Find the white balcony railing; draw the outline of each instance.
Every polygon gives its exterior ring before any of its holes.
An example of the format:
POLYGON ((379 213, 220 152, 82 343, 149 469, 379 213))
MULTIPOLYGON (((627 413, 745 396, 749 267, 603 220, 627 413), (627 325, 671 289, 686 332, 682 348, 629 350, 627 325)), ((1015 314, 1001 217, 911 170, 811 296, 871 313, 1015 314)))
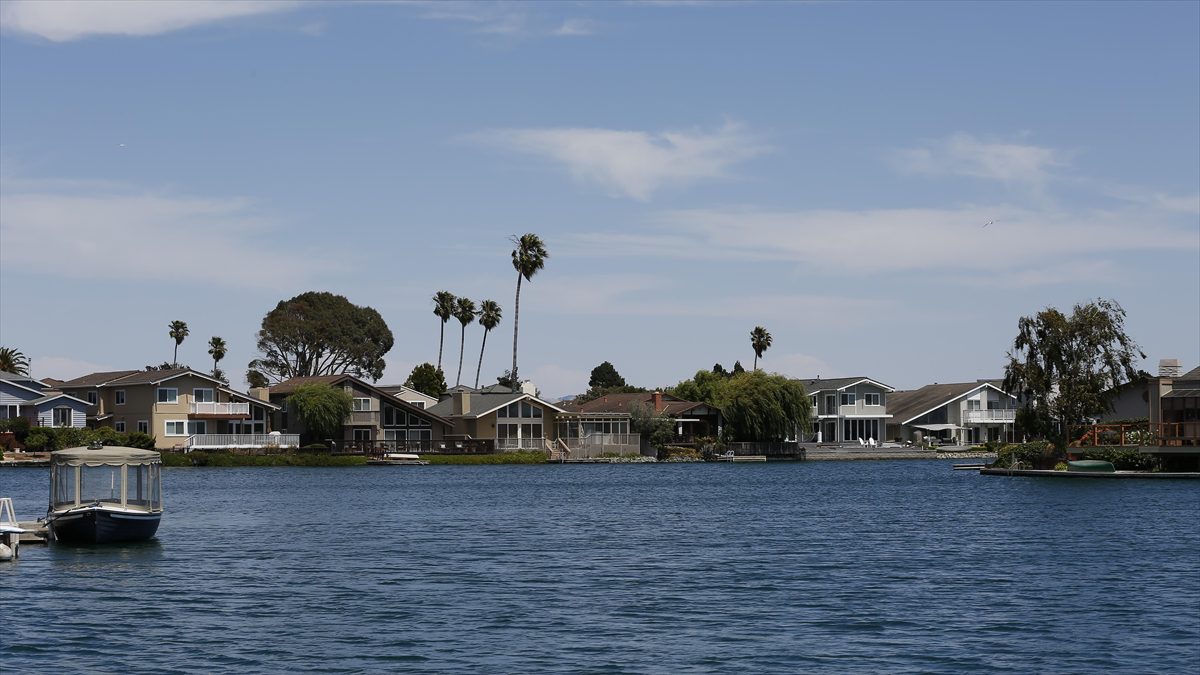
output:
POLYGON ((233 402, 191 402, 191 414, 216 415, 238 415, 249 416, 250 412, 250 404, 245 402, 241 403, 233 402))
POLYGON ((976 424, 985 423, 1013 423, 1015 420, 1016 410, 1012 409, 995 409, 991 410, 967 410, 963 412, 963 422, 976 424))
POLYGON ((188 438, 186 445, 188 450, 205 449, 286 449, 299 447, 300 440, 298 434, 273 434, 197 434, 188 438))

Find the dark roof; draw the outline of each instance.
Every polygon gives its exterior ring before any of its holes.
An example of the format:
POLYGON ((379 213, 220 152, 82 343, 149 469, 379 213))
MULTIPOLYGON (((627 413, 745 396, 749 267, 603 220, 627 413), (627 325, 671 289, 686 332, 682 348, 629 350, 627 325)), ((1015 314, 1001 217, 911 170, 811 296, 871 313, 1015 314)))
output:
POLYGON ((130 374, 105 383, 105 385, 114 385, 125 386, 130 385, 153 384, 184 375, 191 374, 220 383, 216 379, 202 373, 184 367, 165 370, 135 371, 130 374))
POLYGON ((868 381, 880 385, 888 390, 894 390, 890 386, 867 377, 861 376, 857 377, 836 378, 824 379, 801 379, 806 392, 810 394, 822 391, 836 391, 863 381, 868 381))
MULTIPOLYGON (((630 413, 633 405, 637 403, 653 407, 654 392, 644 392, 642 393, 622 393, 610 394, 582 403, 565 403, 561 406, 565 411, 575 413, 630 413)), ((662 408, 659 412, 671 417, 676 417, 686 412, 707 404, 700 402, 687 401, 668 394, 662 394, 662 408)), ((714 410, 718 409, 714 406, 707 406, 714 410)))
POLYGON ((448 419, 433 410, 438 406, 431 406, 427 408, 420 408, 411 404, 395 395, 349 374, 338 374, 334 375, 296 377, 268 388, 268 397, 283 396, 293 393, 298 387, 309 384, 323 384, 334 385, 349 380, 357 386, 373 392, 393 406, 425 417, 444 425, 449 425, 448 419))
POLYGON ((28 376, 0 370, 0 380, 15 382, 27 382, 42 385, 46 384, 28 376))
POLYGON ((82 400, 64 393, 55 391, 50 391, 44 396, 37 399, 26 402, 25 404, 41 405, 41 404, 61 398, 67 398, 77 402, 86 406, 89 405, 87 401, 82 400))
POLYGON ((930 384, 916 390, 891 393, 886 400, 886 407, 894 422, 902 424, 956 399, 976 389, 987 386, 997 387, 989 382, 977 382, 965 383, 930 384))
POLYGON ((117 371, 96 372, 62 382, 59 386, 63 388, 92 387, 96 386, 130 375, 140 372, 136 370, 123 370, 117 371))
MULTIPOLYGON (((460 417, 468 419, 476 419, 493 411, 519 400, 528 399, 556 411, 563 411, 560 407, 529 394, 518 391, 514 393, 506 386, 503 391, 491 392, 487 390, 470 392, 470 412, 460 417)), ((453 414, 454 404, 454 396, 449 396, 426 409, 438 415, 448 418, 457 416, 453 414)))
POLYGON ((1174 379, 1177 381, 1200 381, 1200 366, 1193 369, 1174 379))
POLYGON ((1200 398, 1200 389, 1176 389, 1178 390, 1173 390, 1163 395, 1163 398, 1200 398))

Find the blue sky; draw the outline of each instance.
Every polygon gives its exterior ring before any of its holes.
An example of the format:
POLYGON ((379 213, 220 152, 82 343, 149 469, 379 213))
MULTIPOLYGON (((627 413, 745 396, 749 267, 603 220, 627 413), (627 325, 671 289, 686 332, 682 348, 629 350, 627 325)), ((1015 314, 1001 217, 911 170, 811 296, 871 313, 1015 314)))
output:
MULTIPOLYGON (((715 363, 753 362, 748 333, 760 324, 774 335, 762 367, 796 377, 865 375, 903 389, 1000 375, 1020 316, 1105 296, 1120 301, 1152 371, 1161 357, 1200 363, 1200 3, 554 3, 6 2, 0 9, 0 342, 31 356, 36 377, 71 377, 95 370, 139 367, 171 359, 170 320, 190 324, 179 361, 206 369, 208 337, 219 334, 231 347, 223 365, 239 387, 261 318, 279 301, 308 290, 328 290, 379 310, 396 336, 384 381, 401 382, 416 363, 437 360, 439 325, 429 298, 439 290, 501 303, 506 318, 488 340, 483 379, 494 379, 510 362, 514 277, 509 236, 536 231, 552 256, 521 297, 521 371, 551 397, 583 391, 591 368, 607 359, 634 385, 667 386, 715 363)), ((445 358, 453 385, 460 331, 450 323, 445 358)), ((467 330, 465 378, 478 356, 481 328, 467 330)))

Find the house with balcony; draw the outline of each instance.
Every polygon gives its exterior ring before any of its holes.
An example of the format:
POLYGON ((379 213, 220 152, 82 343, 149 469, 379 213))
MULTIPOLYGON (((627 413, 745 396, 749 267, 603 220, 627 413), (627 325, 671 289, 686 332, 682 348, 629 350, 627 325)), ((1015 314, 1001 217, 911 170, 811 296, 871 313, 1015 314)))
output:
POLYGON ((275 410, 274 424, 282 431, 303 436, 306 442, 321 442, 332 440, 339 449, 354 448, 365 452, 377 448, 406 450, 414 452, 429 451, 449 434, 452 426, 449 420, 427 408, 407 401, 349 374, 297 377, 257 392, 272 403, 275 410), (344 421, 338 437, 331 439, 311 438, 302 420, 298 419, 287 403, 287 399, 297 388, 309 384, 323 384, 343 389, 352 397, 352 411, 344 421))
POLYGON ((1017 397, 1002 390, 993 381, 977 381, 968 383, 930 384, 913 391, 900 391, 890 394, 889 411, 892 416, 887 429, 887 438, 901 442, 913 442, 926 439, 933 439, 942 444, 959 445, 977 444, 990 441, 1013 441, 1017 406, 1017 397))
POLYGON ((87 402, 87 422, 89 426, 109 426, 120 432, 139 432, 153 435, 157 449, 195 450, 204 449, 269 449, 295 447, 298 443, 298 437, 271 433, 270 416, 277 406, 233 389, 217 379, 185 367, 164 370, 134 370, 98 372, 58 383, 60 391, 87 402))
POLYGON ((418 408, 423 409, 431 407, 437 403, 439 399, 402 384, 393 384, 389 385, 376 385, 379 389, 392 395, 418 408))
POLYGON ((667 417, 671 420, 675 435, 673 443, 687 445, 699 438, 719 436, 721 429, 721 411, 717 408, 702 402, 687 401, 663 392, 655 392, 607 394, 582 403, 571 402, 563 404, 564 414, 559 417, 563 420, 563 433, 558 434, 564 439, 581 438, 607 433, 628 433, 633 409, 640 406, 647 412, 667 417))
POLYGON ((83 428, 86 424, 88 405, 87 401, 71 396, 53 388, 46 383, 27 376, 0 370, 0 419, 25 418, 32 426, 55 427, 70 427, 83 428))
POLYGON ((893 387, 866 377, 848 377, 850 378, 815 379, 801 380, 806 392, 810 397, 812 426, 807 440, 819 443, 863 443, 883 440, 888 422, 892 417, 889 408, 889 396, 895 391, 893 387))

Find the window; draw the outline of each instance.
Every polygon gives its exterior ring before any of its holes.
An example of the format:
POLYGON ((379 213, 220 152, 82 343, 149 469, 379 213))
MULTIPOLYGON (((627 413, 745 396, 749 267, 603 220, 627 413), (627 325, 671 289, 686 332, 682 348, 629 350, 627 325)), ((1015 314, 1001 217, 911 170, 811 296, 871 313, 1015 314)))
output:
POLYGON ((214 396, 214 390, 210 388, 197 388, 193 390, 193 401, 199 403, 212 403, 215 401, 214 396))
POLYGON ((20 411, 20 405, 9 405, 0 410, 5 412, 5 419, 14 419, 20 416, 19 409, 20 411))
POLYGON ((410 404, 419 409, 425 409, 426 405, 425 401, 418 400, 416 401, 409 401, 410 404))
POLYGON ((864 404, 868 406, 881 406, 881 393, 865 393, 864 396, 864 404))
POLYGON ((966 401, 967 406, 967 410, 981 410, 981 402, 977 399, 970 399, 966 401))
POLYGON ((140 433, 149 433, 149 420, 138 420, 137 423, 137 431, 140 433))
POLYGON ((90 405, 97 405, 97 392, 93 391, 88 391, 86 395, 87 401, 90 405))
POLYGON ((68 407, 57 407, 52 410, 52 422, 54 427, 68 427, 72 426, 72 410, 68 407))
POLYGON ((371 429, 353 429, 353 440, 358 441, 367 441, 371 440, 371 429))
POLYGON ((207 422, 203 420, 191 421, 187 422, 187 431, 189 435, 196 434, 207 434, 207 422))
POLYGON ((186 421, 182 420, 169 420, 165 422, 165 436, 182 436, 187 435, 186 428, 186 421))
POLYGON ((123 421, 116 421, 114 424, 115 431, 120 432, 126 432, 126 423, 123 421))
POLYGON ((845 406, 848 405, 855 405, 856 401, 856 394, 853 392, 843 392, 841 395, 841 405, 845 406))
POLYGON ((415 426, 419 427, 424 426, 431 426, 429 421, 418 416, 410 413, 408 416, 408 420, 409 426, 415 426))
POLYGON ((125 390, 115 390, 114 395, 116 405, 125 405, 126 401, 126 394, 125 390))
POLYGON ((371 398, 353 398, 352 410, 362 412, 371 411, 371 398))
POLYGON ((175 404, 178 400, 178 390, 175 388, 160 388, 157 389, 157 403, 164 404, 175 404))

